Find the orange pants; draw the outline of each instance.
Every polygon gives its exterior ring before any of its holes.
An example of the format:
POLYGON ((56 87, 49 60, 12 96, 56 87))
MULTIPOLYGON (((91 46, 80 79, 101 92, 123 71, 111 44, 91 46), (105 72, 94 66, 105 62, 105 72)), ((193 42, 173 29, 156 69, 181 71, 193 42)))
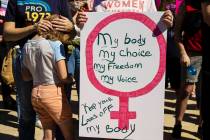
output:
POLYGON ((34 88, 32 90, 32 103, 34 110, 38 113, 39 117, 44 129, 49 128, 51 128, 55 126, 55 122, 58 125, 60 125, 71 120, 72 116, 72 114, 70 106, 68 103, 67 98, 64 92, 63 87, 55 85, 50 85, 42 86, 44 85, 40 85, 38 86, 34 86, 34 88))

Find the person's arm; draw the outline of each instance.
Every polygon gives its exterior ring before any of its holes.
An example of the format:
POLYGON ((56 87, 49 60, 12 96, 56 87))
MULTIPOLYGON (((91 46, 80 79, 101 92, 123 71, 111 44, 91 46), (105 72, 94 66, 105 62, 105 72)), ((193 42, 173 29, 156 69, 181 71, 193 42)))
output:
POLYGON ((168 29, 169 28, 173 26, 173 22, 174 18, 172 12, 170 10, 166 10, 161 18, 162 18, 162 20, 168 29))
POLYGON ((30 72, 26 67, 22 67, 21 70, 21 75, 23 80, 25 81, 29 81, 33 80, 32 76, 30 72))
POLYGON ((7 7, 5 18, 4 28, 3 31, 4 40, 7 41, 16 41, 21 39, 29 35, 33 32, 35 31, 35 29, 33 25, 22 28, 16 28, 15 23, 17 16, 18 16, 16 11, 17 7, 17 1, 15 0, 9 0, 7 7))
POLYGON ((67 0, 61 0, 60 3, 60 18, 54 19, 52 22, 53 27, 57 30, 60 31, 64 32, 68 32, 72 34, 75 34, 76 35, 73 24, 73 21, 71 12, 69 2, 68 4, 67 0))
POLYGON ((33 25, 28 26, 26 27, 20 28, 16 28, 15 26, 15 22, 5 22, 4 25, 4 29, 3 34, 5 42, 6 41, 17 41, 24 38, 25 37, 26 37, 36 31, 36 27, 33 25))
POLYGON ((52 23, 54 28, 59 31, 63 32, 67 32, 71 33, 74 29, 74 27, 73 22, 68 19, 67 17, 61 16, 60 17, 53 20, 52 23))
POLYGON ((207 1, 203 0, 202 4, 201 2, 202 11, 204 22, 208 24, 210 27, 210 0, 205 0, 207 1))
POLYGON ((7 41, 17 41, 26 37, 34 32, 39 29, 41 30, 45 30, 46 31, 52 29, 51 25, 52 24, 48 22, 50 21, 46 21, 44 20, 38 22, 40 23, 36 23, 33 25, 26 26, 21 28, 17 28, 16 25, 16 19, 17 19, 19 15, 18 16, 16 11, 17 7, 17 1, 15 0, 9 0, 6 12, 4 27, 3 32, 4 40, 7 41))
POLYGON ((88 19, 85 12, 83 11, 78 11, 76 18, 76 25, 81 29, 82 29, 84 25, 87 21, 88 19))
POLYGON ((68 77, 66 66, 66 64, 65 59, 62 59, 58 61, 57 60, 56 65, 57 71, 59 79, 62 81, 66 81, 68 77))
POLYGON ((4 29, 3 34, 5 42, 6 41, 17 41, 24 38, 28 36, 34 32, 36 32, 38 30, 48 31, 53 29, 52 26, 52 25, 49 21, 45 20, 43 20, 39 21, 40 22, 33 24, 35 25, 31 25, 21 28, 16 28, 15 22, 5 22, 4 25, 4 29))
POLYGON ((183 33, 182 24, 183 26, 185 12, 184 5, 180 8, 180 9, 178 14, 176 15, 175 26, 175 41, 179 50, 180 56, 181 65, 182 64, 185 66, 189 66, 190 64, 190 59, 185 49, 185 47, 183 43, 183 33))
POLYGON ((58 76, 59 79, 63 82, 68 83, 72 83, 73 81, 73 77, 69 76, 67 72, 66 62, 65 59, 65 55, 64 46, 62 45, 57 45, 53 47, 54 51, 55 58, 56 64, 56 68, 58 76))

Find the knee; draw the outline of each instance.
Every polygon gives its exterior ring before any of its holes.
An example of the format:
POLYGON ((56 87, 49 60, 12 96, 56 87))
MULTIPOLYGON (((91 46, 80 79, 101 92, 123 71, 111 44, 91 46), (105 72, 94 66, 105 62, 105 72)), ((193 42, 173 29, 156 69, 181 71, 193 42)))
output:
POLYGON ((195 94, 195 85, 193 84, 187 84, 186 86, 185 84, 184 91, 186 95, 186 96, 190 96, 191 94, 195 94))

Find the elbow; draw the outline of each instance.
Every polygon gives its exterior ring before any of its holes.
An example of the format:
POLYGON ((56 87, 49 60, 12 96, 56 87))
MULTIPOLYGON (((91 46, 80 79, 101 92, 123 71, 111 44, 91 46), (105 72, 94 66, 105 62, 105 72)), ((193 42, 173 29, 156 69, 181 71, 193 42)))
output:
POLYGON ((74 76, 68 76, 64 77, 61 77, 60 80, 64 83, 69 83, 70 84, 74 82, 75 81, 73 77, 74 76))
POLYGON ((68 75, 67 74, 63 75, 65 74, 61 75, 60 74, 60 79, 62 82, 66 82, 68 79, 68 75))
POLYGON ((11 38, 8 32, 4 30, 3 35, 4 40, 8 42, 9 41, 17 41, 13 39, 15 38, 11 38))
POLYGON ((10 34, 12 34, 11 31, 13 30, 8 27, 4 27, 3 32, 3 36, 4 40, 8 42, 9 41, 17 41, 15 37, 10 34))

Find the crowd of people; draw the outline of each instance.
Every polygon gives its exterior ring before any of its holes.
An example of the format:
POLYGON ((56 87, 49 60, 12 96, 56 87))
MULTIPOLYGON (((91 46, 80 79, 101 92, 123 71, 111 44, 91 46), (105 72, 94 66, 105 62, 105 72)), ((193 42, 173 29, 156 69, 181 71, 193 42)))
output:
POLYGON ((210 105, 208 92, 210 90, 208 84, 210 80, 209 50, 210 40, 210 0, 184 0, 179 7, 175 7, 175 1, 159 0, 143 0, 143 7, 140 9, 134 6, 120 7, 112 7, 106 5, 109 0, 47 0, 43 1, 27 0, 1 0, 1 11, 3 7, 6 12, 0 15, 3 20, 0 20, 1 27, 0 34, 0 39, 1 67, 3 60, 7 54, 9 49, 15 48, 12 55, 13 73, 15 82, 15 86, 7 85, 3 79, 1 83, 4 107, 8 109, 17 110, 18 114, 19 130, 19 140, 33 140, 35 132, 35 123, 38 117, 41 122, 44 134, 43 139, 46 140, 58 139, 73 140, 78 138, 78 136, 74 136, 72 120, 72 113, 70 103, 71 90, 72 85, 76 83, 76 89, 79 96, 80 74, 80 50, 79 43, 80 31, 88 19, 85 12, 88 11, 102 12, 115 10, 115 12, 126 11, 144 12, 149 11, 154 12, 158 10, 163 10, 164 12, 160 20, 168 28, 167 51, 166 83, 170 82, 172 88, 175 90, 177 98, 176 103, 175 122, 172 134, 173 138, 181 138, 182 122, 187 105, 187 101, 192 95, 196 96, 198 108, 200 111, 199 127, 198 132, 203 140, 208 140, 210 136, 208 132, 210 123, 209 121, 210 113, 206 107, 210 105), (17 93, 16 103, 10 96, 13 91, 17 93))

